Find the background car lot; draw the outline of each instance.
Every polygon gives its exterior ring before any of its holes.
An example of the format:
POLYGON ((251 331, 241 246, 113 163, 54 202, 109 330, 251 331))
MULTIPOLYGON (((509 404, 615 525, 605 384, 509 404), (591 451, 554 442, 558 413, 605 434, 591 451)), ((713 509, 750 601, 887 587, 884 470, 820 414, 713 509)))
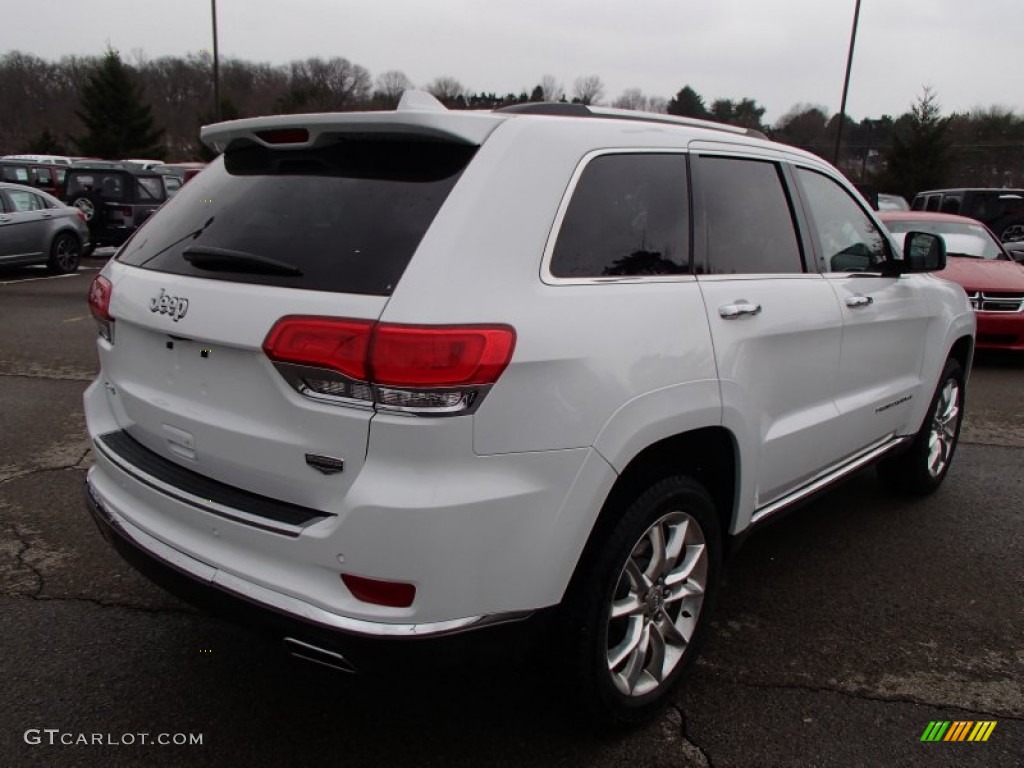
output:
POLYGON ((1024 592, 1024 399, 1024 357, 985 357, 976 362, 968 395, 968 416, 956 463, 944 488, 926 501, 898 501, 884 493, 870 471, 747 542, 727 576, 709 645, 688 684, 659 722, 626 735, 596 734, 550 689, 543 672, 514 664, 467 665, 447 676, 425 673, 387 682, 349 678, 292 662, 246 631, 197 614, 138 577, 108 549, 83 509, 82 484, 88 458, 80 395, 95 373, 94 330, 84 298, 98 260, 85 260, 80 274, 52 279, 36 267, 0 272, 0 540, 0 676, 0 762, 12 765, 261 765, 337 763, 348 765, 781 765, 1017 765, 1024 741, 1024 617, 1019 596, 1024 592), (27 728, 55 728, 76 733, 203 732, 202 747, 67 747, 24 744, 27 728), (918 740, 929 720, 998 720, 986 744, 923 744, 918 740))

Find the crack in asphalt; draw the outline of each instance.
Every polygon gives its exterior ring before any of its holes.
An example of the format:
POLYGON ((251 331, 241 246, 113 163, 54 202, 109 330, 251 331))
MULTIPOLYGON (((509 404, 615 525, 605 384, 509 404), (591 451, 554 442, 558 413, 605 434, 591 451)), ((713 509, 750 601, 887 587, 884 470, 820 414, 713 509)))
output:
POLYGON ((688 722, 686 714, 684 710, 680 705, 674 703, 669 706, 677 712, 680 718, 680 733, 683 739, 689 744, 696 749, 703 758, 708 768, 714 768, 714 763, 709 753, 695 741, 688 731, 688 722))
POLYGON ((43 595, 38 593, 30 595, 0 595, 0 596, 12 601, 23 600, 30 600, 35 602, 72 603, 82 603, 102 608, 113 608, 154 615, 166 614, 179 616, 204 617, 209 616, 196 610, 184 608, 151 608, 143 606, 102 600, 94 598, 80 597, 60 597, 43 595))
POLYGON ((854 691, 825 686, 816 686, 793 683, 757 683, 721 676, 722 681, 726 683, 759 690, 791 690, 815 693, 823 693, 834 694, 867 701, 886 703, 900 703, 923 707, 953 709, 959 711, 992 719, 1000 719, 1024 722, 1024 717, 1014 715, 1004 712, 994 712, 971 709, 958 705, 947 703, 939 703, 901 696, 888 696, 861 691, 854 691))
POLYGON ((71 470, 86 470, 82 465, 91 452, 91 448, 86 448, 80 457, 72 463, 50 467, 39 467, 15 472, 15 473, 0 479, 0 486, 27 477, 42 473, 71 470))
POLYGON ((30 598, 37 598, 42 592, 45 582, 42 572, 32 564, 25 559, 25 554, 32 549, 32 545, 27 542, 24 538, 26 534, 22 533, 17 526, 13 526, 11 529, 17 542, 21 547, 15 556, 15 561, 33 574, 38 584, 34 593, 26 596, 30 598))

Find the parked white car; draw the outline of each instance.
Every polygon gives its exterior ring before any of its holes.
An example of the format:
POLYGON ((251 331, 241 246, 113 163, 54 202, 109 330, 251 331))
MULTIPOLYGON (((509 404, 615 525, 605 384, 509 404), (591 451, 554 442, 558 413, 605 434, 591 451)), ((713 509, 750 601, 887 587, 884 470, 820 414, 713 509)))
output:
POLYGON ((219 600, 277 626, 295 654, 347 669, 364 669, 364 647, 385 642, 393 659, 404 641, 460 633, 493 624, 555 616, 564 636, 564 667, 599 716, 618 722, 640 721, 664 701, 706 635, 727 543, 873 461, 896 487, 920 493, 935 490, 950 469, 961 421, 976 320, 961 287, 926 274, 945 265, 945 248, 938 236, 909 233, 901 253, 844 177, 817 157, 728 125, 574 105, 530 105, 491 112, 450 112, 426 94, 411 93, 395 111, 254 118, 205 127, 202 139, 222 155, 159 210, 94 279, 89 302, 98 324, 101 372, 84 397, 95 462, 88 475, 88 504, 102 529, 132 563, 183 593, 219 600))

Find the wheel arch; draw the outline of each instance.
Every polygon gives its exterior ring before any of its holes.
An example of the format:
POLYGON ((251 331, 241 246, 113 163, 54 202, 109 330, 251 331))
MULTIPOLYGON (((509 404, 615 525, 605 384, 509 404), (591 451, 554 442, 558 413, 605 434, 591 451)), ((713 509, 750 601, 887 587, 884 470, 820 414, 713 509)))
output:
POLYGON ((613 484, 596 518, 568 585, 567 594, 578 582, 579 576, 598 548, 611 532, 619 518, 623 506, 659 479, 678 474, 690 475, 704 486, 713 499, 723 544, 731 538, 730 529, 736 514, 739 458, 739 449, 734 435, 723 426, 709 426, 694 429, 663 438, 645 447, 630 460, 613 484))
POLYGON ((953 344, 947 357, 951 357, 957 360, 960 364, 966 378, 969 373, 973 356, 974 346, 974 340, 970 335, 965 335, 956 340, 953 344))

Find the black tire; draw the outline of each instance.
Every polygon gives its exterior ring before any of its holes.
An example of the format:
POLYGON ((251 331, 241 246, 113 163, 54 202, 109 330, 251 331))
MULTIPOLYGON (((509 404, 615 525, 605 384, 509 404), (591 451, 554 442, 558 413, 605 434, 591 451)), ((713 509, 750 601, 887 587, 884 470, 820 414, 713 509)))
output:
POLYGON ((951 357, 946 362, 921 428, 908 449, 879 463, 878 472, 881 479, 894 490, 914 495, 926 495, 933 492, 940 486, 952 463, 959 437, 964 407, 964 374, 960 363, 951 357))
POLYGON ((78 270, 81 256, 81 244, 77 236, 68 232, 61 232, 56 235, 51 244, 50 253, 47 263, 47 269, 54 274, 68 274, 78 270))
POLYGON ((637 724, 652 718, 668 701, 670 694, 695 658, 704 639, 717 592, 722 560, 721 534, 712 499, 700 484, 686 476, 673 476, 658 481, 628 504, 609 534, 583 563, 566 605, 573 645, 576 681, 583 702, 600 722, 619 726, 637 724), (667 571, 656 567, 652 531, 660 528, 667 571), (613 602, 630 615, 612 618, 613 602), (668 582, 656 580, 659 573, 668 574, 668 582), (630 638, 638 638, 636 643, 630 652, 630 638), (630 693, 630 678, 635 680, 630 693))

